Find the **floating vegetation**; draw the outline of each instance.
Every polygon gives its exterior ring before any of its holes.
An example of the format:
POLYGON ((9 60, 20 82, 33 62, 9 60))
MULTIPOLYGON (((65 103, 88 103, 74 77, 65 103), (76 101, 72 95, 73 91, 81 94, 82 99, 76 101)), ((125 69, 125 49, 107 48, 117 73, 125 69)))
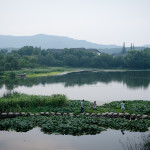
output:
MULTIPOLYGON (((131 114, 133 113, 136 114, 146 115, 150 115, 150 101, 142 100, 136 100, 132 101, 125 101, 125 105, 126 111, 127 112, 131 114)), ((120 112, 121 102, 122 101, 112 101, 114 102, 107 103, 102 106, 98 107, 98 111, 113 112, 120 112)))
POLYGON ((73 135, 80 135, 91 134, 89 135, 100 133, 100 132, 109 129, 107 128, 115 129, 119 130, 119 129, 123 130, 134 131, 138 131, 142 132, 147 131, 150 126, 150 120, 144 119, 146 120, 133 120, 131 121, 126 119, 118 118, 102 118, 96 117, 90 116, 92 117, 78 116, 74 117, 68 116, 53 116, 53 115, 48 117, 46 116, 41 116, 35 117, 37 116, 27 117, 9 118, 0 120, 0 130, 14 130, 18 132, 25 132, 30 130, 34 128, 35 127, 40 127, 42 132, 49 134, 57 134, 68 135, 66 134, 73 135))
POLYGON ((96 134, 108 129, 108 128, 125 130, 132 131, 138 131, 143 132, 147 131, 150 126, 150 101, 144 101, 140 100, 134 101, 126 101, 125 104, 126 109, 126 113, 120 113, 120 101, 112 102, 101 106, 97 106, 96 113, 93 114, 92 103, 87 101, 84 102, 84 106, 85 114, 80 114, 81 101, 77 100, 68 100, 65 95, 58 94, 50 96, 41 96, 21 94, 16 93, 6 95, 0 99, 0 130, 14 130, 18 132, 25 132, 39 126, 44 133, 53 134, 62 134, 79 135, 92 134, 96 134))

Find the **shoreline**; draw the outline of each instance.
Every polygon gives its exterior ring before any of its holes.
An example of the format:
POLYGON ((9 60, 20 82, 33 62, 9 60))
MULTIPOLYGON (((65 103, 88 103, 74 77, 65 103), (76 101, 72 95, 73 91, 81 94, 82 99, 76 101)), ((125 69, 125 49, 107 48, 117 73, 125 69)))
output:
POLYGON ((26 73, 26 77, 36 77, 49 76, 62 75, 75 72, 91 71, 94 72, 123 72, 140 71, 142 72, 146 71, 150 71, 150 69, 141 70, 133 69, 120 69, 116 68, 112 69, 106 69, 90 68, 82 68, 60 67, 38 67, 40 68, 36 68, 30 69, 32 68, 26 69, 17 70, 11 71, 3 71, 1 77, 7 77, 12 74, 21 74, 26 73))

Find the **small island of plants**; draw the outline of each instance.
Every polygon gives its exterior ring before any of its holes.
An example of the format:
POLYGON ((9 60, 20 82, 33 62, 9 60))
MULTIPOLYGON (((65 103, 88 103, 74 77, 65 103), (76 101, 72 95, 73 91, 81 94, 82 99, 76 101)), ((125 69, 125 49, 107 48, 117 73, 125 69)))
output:
MULTIPOLYGON (((85 112, 90 115, 88 117, 80 113, 80 109, 81 101, 79 100, 68 100, 66 96, 58 94, 50 96, 42 96, 21 94, 17 93, 12 94, 7 94, 0 98, 0 113, 4 112, 7 113, 11 112, 21 114, 21 112, 25 112, 26 114, 25 116, 19 115, 19 117, 3 118, 1 116, 0 123, 0 130, 13 130, 18 131, 25 132, 34 128, 35 127, 40 127, 43 132, 50 134, 54 133, 59 134, 68 134, 75 135, 92 134, 96 134, 108 129, 108 128, 125 130, 132 131, 138 131, 142 132, 147 131, 150 126, 150 118, 144 119, 139 119, 131 120, 123 118, 104 117, 100 116, 92 115, 93 112, 92 107, 92 103, 86 100, 84 103, 85 112), (40 115, 41 111, 45 114, 47 113, 49 115, 40 115), (67 114, 72 113, 74 116, 64 115, 63 114, 67 114), (57 115, 58 112, 63 115, 57 115), (39 114, 37 115, 29 115, 31 114, 39 114), (52 111, 55 114, 51 114, 52 111)), ((138 100, 134 101, 125 101, 126 111, 130 114, 150 115, 150 101, 145 101, 138 100)), ((114 102, 108 103, 101 106, 97 106, 96 114, 100 114, 108 112, 120 113, 120 105, 121 101, 114 102)))

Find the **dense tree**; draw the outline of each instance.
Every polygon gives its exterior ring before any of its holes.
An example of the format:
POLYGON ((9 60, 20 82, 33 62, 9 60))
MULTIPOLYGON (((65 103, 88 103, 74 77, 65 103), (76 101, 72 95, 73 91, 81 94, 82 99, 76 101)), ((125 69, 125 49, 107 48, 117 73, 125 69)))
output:
MULTIPOLYGON (((85 49, 86 50, 69 49, 65 49, 61 52, 52 52, 49 50, 41 50, 41 48, 34 47, 30 46, 26 46, 18 50, 13 51, 9 53, 8 53, 4 50, 0 52, 0 71, 7 70, 15 70, 23 68, 28 68, 28 67, 32 68, 42 66, 61 66, 80 67, 84 67, 105 68, 131 68, 142 69, 146 69, 150 68, 150 49, 148 48, 141 51, 137 51, 132 49, 125 54, 125 51, 121 54, 117 56, 113 56, 108 54, 102 53, 99 55, 95 54, 97 53, 90 52, 85 49)), ((125 44, 124 42, 123 48, 125 48, 125 44)))
POLYGON ((132 50, 130 51, 128 51, 126 56, 125 57, 125 66, 128 68, 144 68, 142 69, 150 68, 150 52, 147 50, 140 51, 132 50))
MULTIPOLYGON (((5 57, 5 61, 7 65, 7 66, 10 66, 5 68, 10 68, 9 69, 10 70, 15 70, 20 69, 19 66, 18 57, 17 57, 13 55, 9 54, 5 57), (10 65, 8 65, 8 64, 9 64, 10 65)), ((7 69, 6 69, 6 70, 7 70, 7 69)))
POLYGON ((120 56, 115 56, 117 57, 114 57, 112 62, 114 67, 120 67, 118 68, 124 67, 124 57, 120 56))
POLYGON ((4 68, 4 70, 11 70, 11 64, 9 63, 5 63, 4 68))
POLYGON ((26 46, 18 50, 18 54, 22 55, 20 56, 25 55, 31 55, 33 51, 34 48, 31 46, 26 46))

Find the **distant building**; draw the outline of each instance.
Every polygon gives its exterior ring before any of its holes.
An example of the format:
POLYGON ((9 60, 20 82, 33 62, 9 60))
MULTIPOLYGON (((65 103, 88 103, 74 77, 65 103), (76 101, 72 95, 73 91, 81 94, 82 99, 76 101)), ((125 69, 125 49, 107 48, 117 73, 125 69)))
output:
MULTIPOLYGON (((84 50, 95 53, 98 55, 102 54, 96 49, 92 49, 78 48, 71 48, 67 50, 84 50)), ((65 51, 67 49, 48 49, 48 51, 56 53, 65 51)))
POLYGON ((102 54, 100 53, 101 52, 96 49, 85 49, 91 52, 93 52, 97 54, 98 55, 102 54))

